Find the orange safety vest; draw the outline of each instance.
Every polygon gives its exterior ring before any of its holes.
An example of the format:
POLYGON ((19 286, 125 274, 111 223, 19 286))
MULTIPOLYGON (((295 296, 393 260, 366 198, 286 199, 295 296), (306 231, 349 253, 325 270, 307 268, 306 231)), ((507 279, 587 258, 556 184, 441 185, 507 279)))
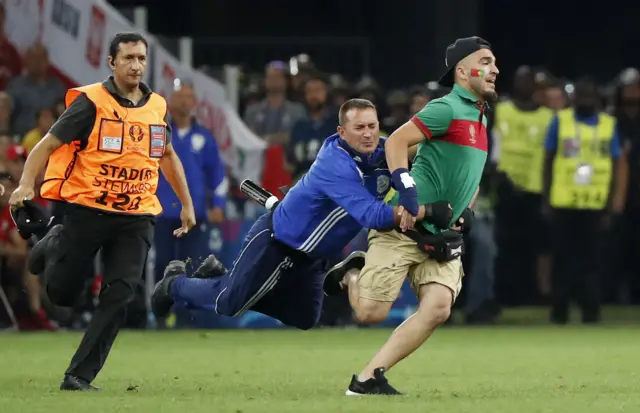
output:
POLYGON ((140 107, 128 108, 121 106, 100 82, 86 86, 70 89, 66 94, 65 103, 68 108, 80 94, 85 94, 96 106, 96 119, 86 147, 82 148, 79 141, 63 145, 51 154, 41 189, 41 196, 46 199, 62 201, 111 212, 141 215, 159 215, 163 210, 155 194, 159 175, 159 162, 164 153, 166 145, 166 124, 164 120, 167 109, 166 100, 153 92, 146 104, 140 107))

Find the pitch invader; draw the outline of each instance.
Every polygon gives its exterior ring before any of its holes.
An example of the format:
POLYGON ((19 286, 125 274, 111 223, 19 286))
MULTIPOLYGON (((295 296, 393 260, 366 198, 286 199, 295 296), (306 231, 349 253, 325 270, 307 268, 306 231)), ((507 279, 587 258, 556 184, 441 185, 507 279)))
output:
POLYGON ((356 319, 363 324, 377 324, 385 319, 404 282, 408 277, 419 300, 418 310, 397 328, 381 349, 358 375, 353 376, 347 391, 347 395, 380 394, 397 394, 392 391, 383 374, 421 346, 439 326, 449 318, 451 308, 460 292, 463 274, 461 259, 463 248, 462 232, 469 229, 472 216, 470 209, 475 199, 486 160, 488 145, 485 110, 486 102, 496 100, 495 81, 499 72, 489 43, 477 37, 459 39, 446 49, 447 72, 440 80, 441 86, 453 87, 452 92, 442 98, 433 100, 408 122, 391 135, 386 144, 386 157, 395 184, 402 177, 415 180, 415 185, 394 184, 398 194, 392 199, 391 204, 400 206, 410 213, 409 227, 415 222, 419 204, 426 204, 443 198, 449 201, 453 210, 451 221, 437 227, 426 220, 416 225, 416 232, 370 230, 365 266, 359 267, 346 263, 329 272, 326 286, 340 289, 336 285, 346 287, 356 319), (407 158, 408 150, 417 144, 418 150, 409 176, 407 158), (447 229, 464 219, 460 232, 447 229))

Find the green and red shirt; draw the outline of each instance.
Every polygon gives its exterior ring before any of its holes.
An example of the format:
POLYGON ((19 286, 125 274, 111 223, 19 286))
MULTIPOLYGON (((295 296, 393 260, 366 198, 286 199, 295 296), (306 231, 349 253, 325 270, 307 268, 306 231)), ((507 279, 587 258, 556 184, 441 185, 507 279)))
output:
MULTIPOLYGON (((417 114, 412 119, 428 139, 420 143, 410 173, 416 183, 419 204, 423 205, 441 200, 449 201, 453 209, 452 225, 471 202, 475 192, 479 185, 487 157, 488 142, 486 125, 487 121, 484 112, 485 105, 479 101, 471 92, 456 84, 448 95, 431 101, 417 114)), ((423 222, 423 226, 432 233, 441 232, 431 224, 423 222)), ((393 206, 398 204, 398 194, 389 201, 393 206)))

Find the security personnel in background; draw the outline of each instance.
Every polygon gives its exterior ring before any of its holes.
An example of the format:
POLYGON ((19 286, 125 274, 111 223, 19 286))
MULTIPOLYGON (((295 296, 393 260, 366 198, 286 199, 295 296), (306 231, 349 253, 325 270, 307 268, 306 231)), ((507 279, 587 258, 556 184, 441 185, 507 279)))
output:
POLYGON ((195 224, 194 211, 181 162, 173 150, 166 101, 141 82, 147 62, 148 43, 139 33, 117 34, 110 43, 108 62, 114 74, 103 82, 68 90, 65 101, 67 109, 47 134, 29 154, 19 186, 11 195, 10 204, 15 208, 21 208, 24 200, 34 198, 34 181, 48 161, 45 178, 41 188, 41 197, 66 204, 63 224, 55 226, 35 245, 28 263, 31 273, 42 275, 50 300, 56 305, 71 306, 82 291, 97 252, 101 250, 104 270, 100 301, 60 386, 61 390, 97 390, 91 383, 103 366, 118 332, 125 320, 127 304, 134 299, 134 288, 141 278, 149 249, 153 241, 155 217, 162 209, 155 194, 160 168, 182 203, 181 227, 173 233, 181 237, 195 224))
POLYGON ((627 161, 622 152, 615 118, 599 110, 599 97, 596 84, 587 77, 576 83, 573 107, 559 111, 550 124, 545 143, 546 150, 543 179, 544 215, 551 223, 551 237, 554 243, 554 271, 552 285, 552 300, 551 321, 560 324, 567 323, 570 300, 576 298, 582 309, 582 322, 587 323, 597 322, 600 316, 599 295, 600 270, 610 271, 614 264, 613 259, 606 265, 600 258, 607 253, 605 242, 614 217, 622 212, 626 190, 627 161))
POLYGON ((155 263, 156 281, 162 279, 164 270, 171 260, 189 260, 197 268, 201 260, 213 253, 219 255, 221 250, 213 250, 210 246, 216 235, 214 231, 221 231, 216 226, 224 222, 224 212, 228 187, 225 166, 220 156, 216 141, 207 128, 197 123, 191 115, 197 103, 194 87, 189 81, 176 79, 174 90, 168 101, 172 121, 173 147, 183 163, 193 202, 197 223, 196 227, 185 236, 178 240, 173 237, 173 231, 180 223, 179 200, 174 193, 167 179, 161 176, 158 182, 157 195, 164 210, 157 220, 155 231, 155 263))
POLYGON ((536 87, 533 70, 527 66, 522 66, 516 71, 512 98, 496 105, 492 134, 493 143, 492 160, 496 164, 497 174, 495 183, 497 196, 496 215, 496 242, 498 246, 498 258, 496 264, 499 283, 508 293, 503 296, 514 298, 513 304, 533 303, 536 289, 536 274, 543 248, 548 244, 543 228, 540 214, 542 203, 542 173, 544 154, 544 139, 547 127, 553 116, 553 111, 534 102, 536 87))

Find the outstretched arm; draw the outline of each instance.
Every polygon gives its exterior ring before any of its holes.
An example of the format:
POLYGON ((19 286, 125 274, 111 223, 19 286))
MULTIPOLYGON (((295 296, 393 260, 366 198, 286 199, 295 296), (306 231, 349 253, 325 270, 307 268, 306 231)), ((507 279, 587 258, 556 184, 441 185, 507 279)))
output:
MULTIPOLYGON (((316 171, 315 175, 319 181, 319 185, 323 192, 357 221, 361 225, 366 228, 377 229, 390 229, 399 225, 401 218, 398 207, 391 206, 373 196, 362 184, 361 178, 355 165, 345 163, 343 167, 324 168, 316 171)), ((419 207, 418 219, 422 219, 424 215, 424 207, 419 207)))

